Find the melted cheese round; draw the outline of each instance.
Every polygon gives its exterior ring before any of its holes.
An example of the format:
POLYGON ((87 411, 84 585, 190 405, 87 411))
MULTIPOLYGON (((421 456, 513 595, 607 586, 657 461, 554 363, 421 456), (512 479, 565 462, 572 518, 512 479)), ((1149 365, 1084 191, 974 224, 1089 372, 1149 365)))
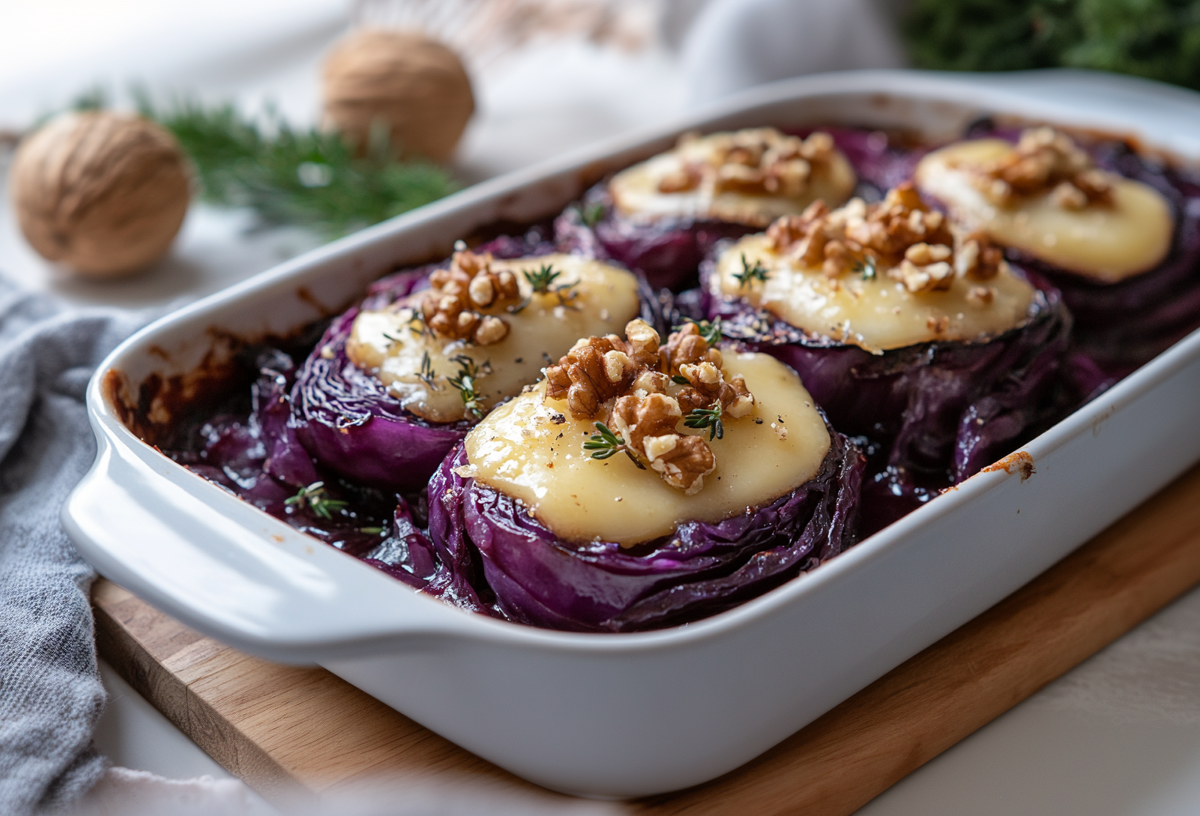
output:
POLYGON ((835 148, 829 162, 815 164, 803 193, 799 197, 727 191, 714 194, 708 185, 681 192, 664 193, 659 190, 659 183, 665 178, 680 172, 687 163, 706 164, 717 151, 716 139, 726 134, 713 134, 687 143, 616 174, 610 182, 609 189, 617 211, 630 218, 650 220, 667 217, 717 220, 764 227, 780 216, 798 214, 816 200, 823 199, 830 208, 838 207, 849 198, 856 184, 856 173, 843 154, 835 148))
MULTIPOLYGON (((818 471, 831 444, 828 430, 794 371, 767 355, 728 353, 723 358, 728 375, 743 374, 756 402, 753 413, 740 419, 724 418, 724 437, 709 442, 716 457, 716 469, 704 478, 704 489, 691 496, 665 483, 655 471, 640 469, 623 453, 604 460, 591 459, 581 446, 595 430, 593 421, 572 419, 564 401, 546 400, 544 382, 495 410, 465 438, 469 463, 463 473, 522 502, 535 519, 566 541, 614 541, 627 546, 670 534, 679 522, 691 520, 715 522, 774 500, 810 480, 818 471)), ((706 431, 688 429, 680 422, 678 432, 707 435, 706 431)))
POLYGON ((852 272, 835 279, 825 275, 820 268, 807 267, 775 251, 766 235, 755 234, 742 239, 719 257, 714 281, 718 294, 731 298, 740 298, 798 328, 876 353, 930 341, 981 341, 1023 325, 1036 290, 1026 281, 1015 276, 1005 263, 996 276, 982 284, 957 277, 948 290, 911 293, 901 282, 889 278, 882 267, 870 281, 852 272), (743 270, 742 256, 752 265, 757 261, 769 271, 765 284, 753 280, 743 287, 735 276, 743 270), (985 305, 968 297, 970 290, 981 284, 993 289, 993 301, 985 305))
POLYGON ((999 244, 1014 247, 1049 263, 1104 283, 1114 283, 1150 270, 1161 262, 1170 249, 1174 226, 1169 204, 1161 194, 1144 183, 1113 175, 1112 180, 1112 205, 1094 204, 1076 212, 1056 205, 1050 192, 1021 197, 1011 206, 995 206, 975 185, 968 167, 988 164, 1015 152, 1013 145, 1002 140, 986 139, 958 143, 929 154, 919 163, 914 176, 920 190, 947 205, 953 218, 971 229, 982 229, 999 244))
POLYGON ((491 269, 496 272, 513 270, 528 306, 513 314, 501 307, 481 310, 502 317, 510 326, 509 334, 500 342, 482 346, 463 341, 449 341, 413 330, 405 318, 411 315, 408 298, 383 311, 359 313, 346 346, 348 358, 361 368, 377 376, 397 396, 408 411, 433 422, 452 422, 465 417, 463 394, 448 379, 458 376, 463 365, 453 358, 466 356, 480 369, 474 383, 482 407, 485 411, 538 379, 542 368, 566 354, 579 337, 621 334, 627 322, 639 314, 638 284, 634 274, 613 266, 573 255, 548 255, 534 258, 492 261, 491 269), (536 270, 547 263, 563 274, 552 284, 574 295, 567 300, 554 293, 534 294, 521 271, 536 270), (422 364, 427 354, 432 375, 422 379, 422 364))

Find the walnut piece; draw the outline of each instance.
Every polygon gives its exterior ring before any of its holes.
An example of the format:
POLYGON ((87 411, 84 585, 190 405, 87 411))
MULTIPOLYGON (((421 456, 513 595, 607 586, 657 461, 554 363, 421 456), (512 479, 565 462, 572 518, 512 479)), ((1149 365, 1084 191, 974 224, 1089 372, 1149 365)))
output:
POLYGON ((815 202, 800 215, 779 217, 767 230, 768 245, 774 250, 807 267, 819 267, 837 285, 837 279, 852 270, 870 278, 876 269, 885 269, 888 276, 901 282, 911 292, 936 291, 950 288, 956 276, 985 280, 996 275, 1003 260, 1002 253, 981 234, 973 234, 956 247, 956 240, 943 214, 928 207, 911 182, 905 182, 888 192, 884 201, 870 206, 858 198, 831 212, 822 201, 815 202))
POLYGON ((680 193, 706 188, 713 195, 726 192, 799 198, 806 192, 812 176, 831 161, 836 151, 832 136, 823 132, 815 132, 804 138, 784 134, 773 128, 759 128, 700 137, 695 134, 686 134, 678 141, 678 150, 705 140, 711 143, 713 149, 704 155, 704 160, 687 159, 682 166, 661 178, 658 183, 658 191, 664 193, 680 193))
POLYGON ((751 414, 755 402, 742 374, 726 380, 720 350, 710 347, 696 323, 689 323, 672 333, 664 346, 657 332, 641 319, 628 323, 624 340, 614 335, 581 339, 558 363, 546 368, 547 399, 565 400, 573 418, 600 420, 619 436, 624 450, 639 463, 645 463, 670 485, 691 495, 702 489, 704 477, 714 470, 717 461, 708 442, 701 436, 679 432, 676 425, 697 409, 713 413, 710 424, 724 415, 737 419, 751 414))
POLYGON ((420 310, 426 324, 437 337, 452 340, 469 340, 479 345, 491 345, 504 339, 509 333, 509 324, 500 317, 482 314, 479 310, 492 307, 501 308, 520 302, 520 291, 516 277, 511 271, 503 270, 497 273, 491 269, 492 257, 489 253, 477 254, 464 249, 454 253, 449 269, 435 271, 430 277, 430 289, 420 298, 420 310))
POLYGON ((1068 210, 1081 210, 1093 204, 1112 205, 1112 183, 1106 173, 1094 167, 1091 157, 1076 145, 1070 137, 1049 127, 1024 130, 1013 153, 982 167, 971 168, 974 184, 992 203, 1001 206, 1009 206, 1022 197, 1049 192, 1055 205, 1068 210))

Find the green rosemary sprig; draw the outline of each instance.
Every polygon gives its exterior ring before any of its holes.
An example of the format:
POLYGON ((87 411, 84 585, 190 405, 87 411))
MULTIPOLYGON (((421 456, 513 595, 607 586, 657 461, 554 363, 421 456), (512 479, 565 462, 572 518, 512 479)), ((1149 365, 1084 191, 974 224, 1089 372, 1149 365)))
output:
POLYGON ((307 506, 320 518, 331 519, 334 511, 341 512, 348 505, 346 501, 333 499, 328 496, 323 481, 317 481, 299 490, 297 494, 285 500, 285 506, 294 506, 301 509, 307 506))
POLYGON ((694 409, 683 419, 686 427, 697 429, 708 429, 710 433, 709 442, 716 438, 723 438, 723 424, 721 419, 722 409, 719 403, 708 409, 699 408, 694 409))
MULTIPOLYGON (((719 317, 712 321, 704 320, 695 320, 691 318, 684 318, 688 324, 694 324, 698 327, 700 336, 704 339, 709 346, 714 346, 721 340, 723 335, 721 320, 719 317)), ((678 332, 684 328, 685 324, 672 326, 672 331, 678 332)))
POLYGON ((470 419, 481 419, 484 414, 480 397, 476 389, 475 380, 479 374, 479 367, 471 358, 464 355, 459 355, 452 359, 460 366, 457 376, 449 378, 450 384, 458 390, 463 401, 466 416, 470 419))
MULTIPOLYGON (((252 208, 265 225, 287 224, 308 227, 332 238, 381 221, 446 196, 459 186, 444 169, 424 159, 396 160, 389 151, 386 126, 374 129, 364 152, 357 152, 338 135, 313 127, 300 129, 287 123, 279 112, 270 106, 258 117, 244 115, 232 103, 206 105, 193 98, 179 97, 166 104, 155 104, 145 91, 132 92, 139 112, 172 132, 191 161, 204 199, 214 205, 252 208)), ((98 88, 79 97, 71 107, 80 110, 108 108, 108 95, 98 88)))
POLYGON ((741 254, 742 271, 734 274, 734 278, 739 282, 739 288, 744 288, 755 280, 764 284, 769 277, 768 271, 757 259, 752 265, 748 260, 744 254, 741 254))
POLYGON ((596 434, 591 435, 583 445, 583 450, 591 452, 589 457, 599 460, 607 459, 626 448, 623 439, 608 428, 607 424, 597 421, 593 424, 597 430, 596 434))

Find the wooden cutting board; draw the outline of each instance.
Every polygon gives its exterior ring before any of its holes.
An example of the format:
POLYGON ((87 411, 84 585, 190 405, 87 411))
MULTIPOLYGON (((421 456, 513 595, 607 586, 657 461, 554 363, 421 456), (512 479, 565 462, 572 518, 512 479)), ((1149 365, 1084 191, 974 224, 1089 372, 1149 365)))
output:
MULTIPOLYGON (((1022 589, 896 669, 760 757, 716 781, 682 792, 624 804, 630 814, 800 813, 815 816, 848 815, 905 776, 1123 634, 1200 581, 1200 470, 1198 466, 1022 589)), ((371 776, 447 779, 461 774, 526 795, 539 790, 441 738, 322 669, 281 666, 242 654, 188 629, 110 582, 98 580, 93 592, 99 653, 137 690, 222 765, 271 800, 301 791, 322 792, 349 781, 371 776)))

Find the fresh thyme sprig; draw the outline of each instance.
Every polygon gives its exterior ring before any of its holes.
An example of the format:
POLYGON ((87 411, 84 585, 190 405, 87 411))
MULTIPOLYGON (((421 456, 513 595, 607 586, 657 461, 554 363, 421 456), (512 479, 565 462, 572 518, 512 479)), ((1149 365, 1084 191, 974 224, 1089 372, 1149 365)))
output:
POLYGON ((583 224, 589 228, 594 228, 598 222, 602 219, 605 213, 605 207, 602 203, 594 202, 589 204, 583 205, 579 208, 580 217, 583 224))
MULTIPOLYGON (((721 319, 719 317, 710 322, 707 320, 696 320, 684 317, 685 321, 689 324, 695 324, 698 328, 700 336, 704 339, 709 346, 714 346, 721 340, 723 335, 721 319)), ((672 331, 678 332, 685 328, 685 324, 672 326, 672 331)))
POLYGON ((428 331, 427 325, 420 310, 414 308, 410 310, 410 315, 407 319, 406 322, 411 333, 418 337, 425 335, 428 331))
POLYGON ((328 496, 323 481, 317 481, 299 490, 297 494, 285 500, 285 506, 294 506, 301 509, 307 506, 320 518, 331 519, 334 511, 341 512, 348 505, 346 501, 333 499, 328 496))
POLYGON ((429 386, 436 388, 435 381, 438 376, 433 368, 428 349, 423 354, 418 377, 429 386))
POLYGON ((683 419, 686 427, 697 429, 708 429, 710 433, 709 442, 716 438, 723 438, 723 424, 721 418, 722 408, 719 403, 708 409, 699 408, 694 409, 683 419))
POLYGON ((479 367, 471 358, 464 355, 459 355, 452 359, 460 366, 457 376, 449 378, 450 384, 458 390, 463 401, 466 416, 470 419, 481 419, 483 415, 483 409, 479 394, 476 389, 475 380, 479 374, 479 367))
POLYGON ((752 265, 743 253, 741 257, 742 271, 735 273, 733 277, 739 282, 739 288, 744 288, 752 282, 757 281, 764 284, 770 275, 768 271, 757 259, 752 265))
POLYGON ((562 272, 554 269, 552 264, 542 264, 538 270, 523 270, 522 274, 531 287, 534 293, 543 294, 551 292, 551 285, 561 276, 562 272))
POLYGON ((645 467, 628 447, 623 439, 615 433, 604 423, 598 421, 594 423, 597 433, 590 436, 583 446, 584 451, 589 453, 591 458, 599 460, 607 459, 619 452, 624 452, 638 469, 645 471, 645 467))
MULTIPOLYGON (((134 89, 132 95, 139 112, 172 132, 194 166, 204 200, 218 206, 251 207, 266 225, 288 224, 308 227, 332 238, 381 221, 446 196, 459 186, 443 168, 423 159, 396 160, 389 149, 387 126, 373 128, 364 152, 357 152, 337 134, 314 127, 292 127, 275 108, 269 106, 258 116, 247 116, 230 103, 206 105, 193 98, 178 97, 165 104, 155 103, 143 89, 134 89)), ((72 106, 77 111, 108 108, 110 98, 102 89, 94 89, 78 97, 72 106)))
POLYGON ((556 294, 560 303, 565 306, 577 294, 573 291, 580 281, 555 285, 555 281, 562 275, 561 271, 554 269, 552 264, 542 264, 538 270, 523 270, 522 274, 532 289, 531 296, 524 299, 516 306, 509 310, 513 313, 518 313, 528 306, 531 301, 532 294, 556 294))
POLYGON ((877 259, 872 255, 866 254, 862 259, 855 262, 852 268, 854 272, 861 275, 862 280, 866 281, 875 279, 877 276, 877 259))
POLYGON ((623 439, 608 428, 607 424, 597 421, 593 424, 597 430, 596 434, 591 435, 583 445, 583 450, 591 452, 589 457, 599 460, 607 459, 624 449, 625 444, 623 439))

